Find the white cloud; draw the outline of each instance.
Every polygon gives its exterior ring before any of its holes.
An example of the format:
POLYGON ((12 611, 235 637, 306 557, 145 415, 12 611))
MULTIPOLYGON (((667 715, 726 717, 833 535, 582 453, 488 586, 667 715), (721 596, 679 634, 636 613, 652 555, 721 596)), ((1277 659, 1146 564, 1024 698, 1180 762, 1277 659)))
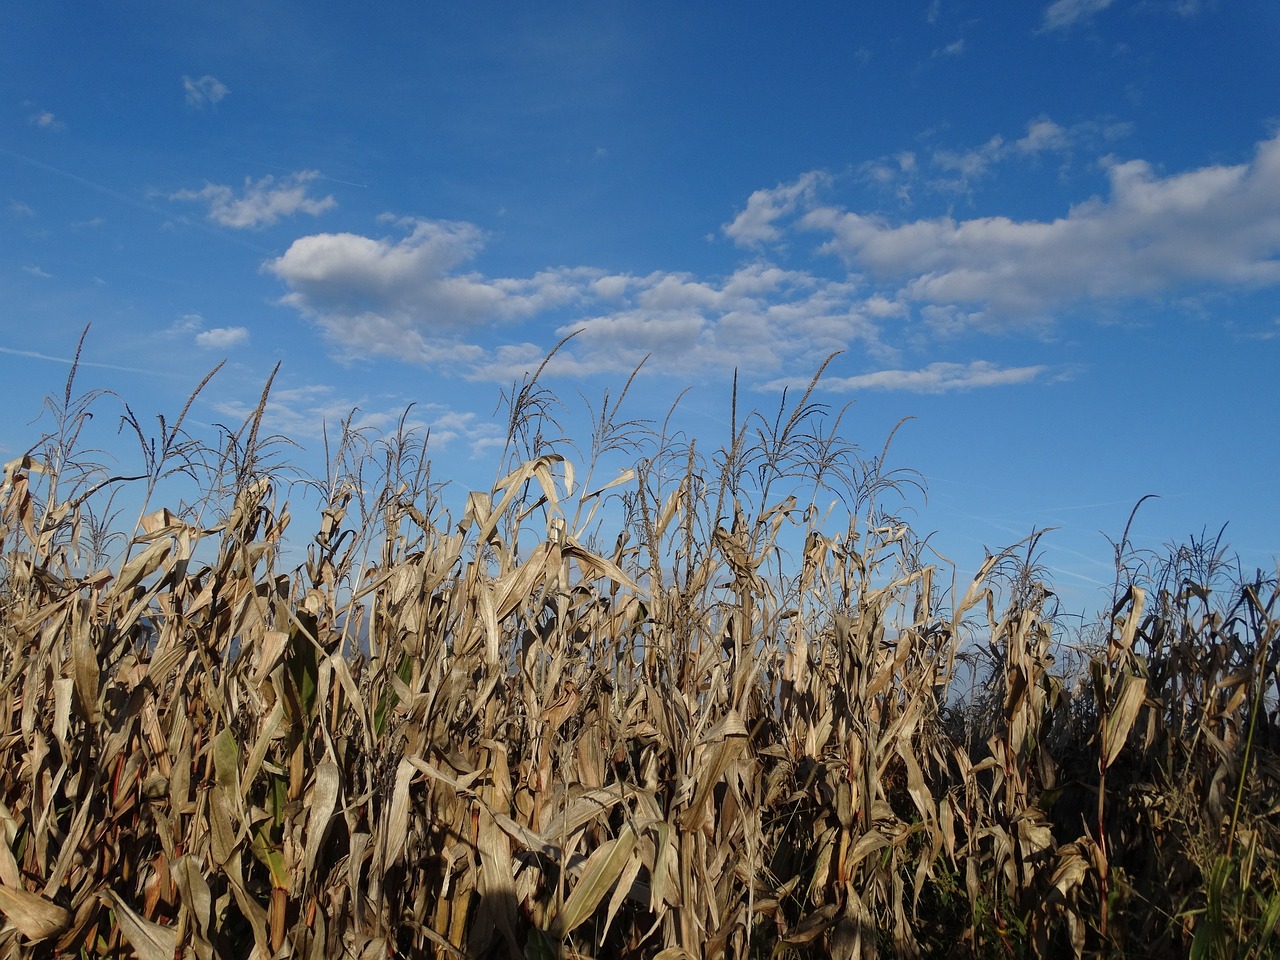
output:
POLYGON ((215 328, 197 333, 195 337, 196 345, 204 349, 228 349, 247 342, 249 338, 249 332, 244 326, 224 328, 215 328))
POLYGON ((882 296, 874 295, 864 302, 863 308, 868 316, 881 318, 898 317, 905 316, 908 312, 908 306, 903 302, 890 300, 882 296))
POLYGON ((1253 162, 1232 166, 1213 166, 1162 177, 1146 161, 1109 161, 1110 197, 1087 200, 1052 221, 1020 221, 998 216, 959 220, 948 217, 893 224, 883 218, 819 206, 801 215, 799 226, 831 234, 824 250, 839 255, 851 269, 865 271, 879 279, 899 281, 901 296, 918 303, 979 305, 1005 317, 1042 316, 1084 300, 1158 296, 1190 284, 1205 283, 1241 288, 1280 284, 1280 136, 1259 144, 1253 162))
POLYGON ((1047 31, 1067 28, 1084 19, 1109 7, 1114 0, 1056 0, 1045 9, 1041 29, 1047 31))
POLYGON ((24 202, 15 200, 11 200, 9 204, 9 209, 12 216, 16 217, 27 218, 34 217, 35 213, 34 209, 24 202))
POLYGON ((204 318, 198 313, 188 313, 180 317, 162 331, 161 336, 170 339, 192 339, 197 347, 208 350, 226 350, 248 342, 250 336, 248 329, 242 326, 204 329, 204 318))
POLYGON ((182 79, 187 106, 202 108, 207 105, 216 105, 230 92, 228 87, 211 75, 205 75, 196 80, 184 75, 182 79))
POLYGON ((307 185, 321 175, 316 171, 302 171, 290 175, 277 182, 269 174, 256 182, 246 177, 242 194, 238 197, 230 186, 208 183, 199 191, 184 190, 171 195, 170 200, 203 201, 209 204, 209 219, 224 226, 240 229, 272 225, 282 218, 300 212, 318 215, 336 206, 336 200, 331 196, 315 199, 307 196, 307 185))
POLYGON ((749 197, 746 209, 739 213, 732 222, 722 227, 723 233, 739 246, 754 247, 766 242, 775 242, 780 238, 780 232, 774 225, 777 220, 792 213, 800 202, 812 193, 817 186, 826 179, 823 174, 810 171, 791 183, 756 191, 749 197))
POLYGON ((600 277, 592 285, 593 292, 602 299, 608 300, 621 298, 624 294, 630 281, 630 277, 619 275, 600 277))
POLYGON ((603 274, 589 270, 545 270, 528 279, 494 278, 454 272, 478 253, 485 236, 472 224, 421 219, 397 222, 412 231, 405 238, 374 238, 349 233, 309 235, 296 240, 282 256, 263 265, 291 289, 282 301, 315 320, 344 356, 391 355, 418 362, 455 362, 478 359, 479 349, 456 341, 457 334, 473 326, 519 319, 581 299, 603 274))
MULTIPOLYGON (((844 378, 825 378, 819 383, 822 389, 832 392, 851 392, 861 390, 895 390, 934 394, 979 388, 1024 384, 1040 378, 1048 368, 1042 365, 1004 368, 987 361, 974 361, 967 364, 936 362, 916 370, 885 370, 844 378)), ((766 388, 778 389, 803 385, 800 381, 785 379, 765 384, 766 388)))
POLYGON ((963 54, 965 47, 965 40, 960 38, 945 46, 934 51, 933 54, 934 58, 947 56, 948 57, 959 56, 963 54))
POLYGON ((21 269, 26 273, 34 277, 42 279, 50 279, 54 276, 40 267, 36 265, 24 265, 21 269))

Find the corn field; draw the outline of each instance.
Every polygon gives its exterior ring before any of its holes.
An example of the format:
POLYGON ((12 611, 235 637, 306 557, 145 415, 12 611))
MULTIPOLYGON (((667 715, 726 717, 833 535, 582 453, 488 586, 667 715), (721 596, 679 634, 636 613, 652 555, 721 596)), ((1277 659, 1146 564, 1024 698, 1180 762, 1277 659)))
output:
POLYGON ((622 419, 627 387, 592 410, 584 454, 558 434, 558 401, 531 375, 507 393, 507 439, 491 489, 468 492, 451 511, 422 439, 406 429, 375 438, 346 426, 329 446, 325 476, 303 479, 287 468, 285 445, 263 431, 270 384, 250 419, 211 442, 191 439, 186 416, 143 422, 125 405, 121 428, 139 442, 137 475, 112 476, 80 445, 92 411, 118 398, 73 392, 74 368, 64 391, 47 400, 49 430, 4 468, 0 523, 0 955, 16 957, 497 958, 1265 957, 1280 949, 1277 587, 1274 573, 1242 576, 1211 537, 1148 558, 1117 542, 1115 601, 1085 630, 1061 618, 1036 561, 1036 536, 986 560, 963 584, 894 511, 917 481, 843 439, 840 416, 805 394, 769 415, 740 415, 734 390, 729 438, 712 450, 662 424, 622 419), (312 529, 292 530, 289 503, 318 502, 312 529))

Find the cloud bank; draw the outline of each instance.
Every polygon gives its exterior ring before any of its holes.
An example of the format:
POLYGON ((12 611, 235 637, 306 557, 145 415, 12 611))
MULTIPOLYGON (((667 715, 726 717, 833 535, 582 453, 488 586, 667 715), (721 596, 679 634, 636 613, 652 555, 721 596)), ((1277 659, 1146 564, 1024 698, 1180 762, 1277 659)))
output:
POLYGON ((316 323, 342 358, 390 356, 422 363, 461 364, 470 376, 505 380, 538 363, 551 344, 514 342, 488 350, 477 343, 532 318, 562 317, 553 330, 557 338, 577 333, 571 348, 558 356, 552 369, 583 374, 630 369, 653 353, 667 372, 691 372, 743 368, 777 370, 786 359, 819 357, 857 340, 879 349, 878 322, 898 309, 880 300, 864 303, 855 286, 763 263, 748 264, 724 278, 698 278, 685 273, 611 274, 591 268, 549 268, 529 278, 494 278, 463 269, 481 250, 485 235, 471 224, 419 219, 394 221, 407 236, 368 237, 350 233, 313 235, 297 239, 282 256, 263 265, 290 288, 282 300, 316 323))
MULTIPOLYGON (((1259 144, 1249 162, 1165 173, 1144 160, 1103 157, 1106 193, 1079 201, 1051 220, 1021 220, 1004 216, 892 218, 832 201, 841 179, 819 170, 753 193, 721 231, 745 259, 726 276, 700 276, 683 272, 610 273, 586 266, 550 267, 529 277, 492 277, 474 268, 487 236, 473 223, 384 217, 384 236, 323 232, 301 237, 263 267, 287 288, 281 301, 315 323, 339 356, 350 361, 385 356, 442 367, 464 376, 505 381, 538 364, 556 338, 576 334, 552 362, 551 371, 584 375, 631 369, 649 354, 660 371, 685 376, 736 370, 776 385, 813 369, 829 353, 840 350, 881 369, 825 383, 832 390, 895 389, 934 393, 1029 383, 1049 376, 1051 364, 1007 366, 969 356, 913 365, 903 362, 910 350, 940 352, 960 334, 1045 330, 1088 305, 1160 300, 1202 290, 1239 292, 1280 284, 1280 135, 1259 144), (547 340, 524 330, 534 322, 547 340)), ((1019 138, 992 137, 977 149, 926 159, 930 169, 952 168, 968 179, 987 174, 993 165, 1072 148, 1097 133, 1034 119, 1019 138)), ((913 174, 922 165, 912 153, 887 160, 885 177, 913 174)), ((864 183, 876 178, 859 168, 864 183)))
MULTIPOLYGON (((1280 284, 1280 138, 1260 142, 1251 162, 1230 166, 1214 165, 1162 177, 1148 161, 1105 159, 1110 195, 1085 199, 1054 220, 1040 221, 994 216, 959 219, 947 216, 895 223, 884 217, 817 202, 796 210, 790 229, 826 235, 819 248, 876 283, 891 285, 905 302, 948 308, 974 308, 972 316, 1010 323, 1047 318, 1085 302, 1169 295, 1199 284, 1244 289, 1280 284)), ((796 194, 795 184, 776 188, 783 200, 796 194)), ((770 197, 756 197, 757 208, 769 208, 770 197)), ((736 241, 733 222, 724 231, 736 241)))

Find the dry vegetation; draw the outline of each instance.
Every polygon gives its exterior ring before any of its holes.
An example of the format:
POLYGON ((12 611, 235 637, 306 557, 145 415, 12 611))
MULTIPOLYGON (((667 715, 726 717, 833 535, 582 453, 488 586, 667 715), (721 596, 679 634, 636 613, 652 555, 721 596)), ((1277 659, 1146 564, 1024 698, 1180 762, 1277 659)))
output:
POLYGON ((561 957, 1266 956, 1276 949, 1279 874, 1276 580, 1231 576, 1217 544, 1200 540, 1143 563, 1120 538, 1115 601, 1092 635, 1066 629, 1035 566, 1035 538, 985 562, 975 583, 959 586, 886 503, 911 480, 842 440, 839 418, 805 395, 771 417, 734 415, 732 436, 711 454, 659 425, 624 421, 608 396, 595 412, 585 456, 556 441, 556 402, 532 377, 512 390, 501 480, 447 514, 421 437, 342 432, 324 478, 290 485, 278 440, 260 435, 263 406, 216 445, 194 443, 178 421, 159 420, 153 436, 127 408, 123 426, 141 441, 142 477, 110 477, 78 446, 92 406, 114 400, 66 391, 48 401, 53 426, 29 454, 6 464, 0 499, 0 896, 2 956, 276 957, 561 957), (293 538, 286 498, 319 495, 323 512, 309 541, 293 538), (143 503, 134 526, 111 511, 122 489, 143 503), (630 468, 607 481, 573 469, 622 459, 630 468), (160 507, 170 485, 200 496, 160 507), (305 563, 285 565, 285 543, 306 551, 305 563))

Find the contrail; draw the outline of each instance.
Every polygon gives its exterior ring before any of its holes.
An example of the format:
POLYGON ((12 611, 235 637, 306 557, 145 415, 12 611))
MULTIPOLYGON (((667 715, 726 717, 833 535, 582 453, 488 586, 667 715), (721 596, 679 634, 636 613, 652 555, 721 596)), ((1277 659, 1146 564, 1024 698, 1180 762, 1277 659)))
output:
MULTIPOLYGON (((58 363, 70 366, 74 361, 70 358, 53 356, 33 351, 22 350, 0 346, 0 353, 58 363)), ((137 374, 152 375, 158 375, 157 371, 114 364, 90 361, 81 359, 78 366, 95 367, 137 374)))
POLYGON ((162 216, 169 216, 166 212, 143 202, 133 197, 65 170, 60 169, 35 159, 1 147, 0 152, 21 162, 72 181, 126 204, 162 216))
POLYGON ((129 195, 71 172, 67 171, 5 148, 0 148, 0 153, 36 168, 66 179, 134 208, 142 210, 165 220, 180 220, 206 233, 237 244, 263 256, 272 256, 272 251, 247 241, 240 236, 226 231, 215 229, 200 221, 176 217, 170 212, 129 195))

